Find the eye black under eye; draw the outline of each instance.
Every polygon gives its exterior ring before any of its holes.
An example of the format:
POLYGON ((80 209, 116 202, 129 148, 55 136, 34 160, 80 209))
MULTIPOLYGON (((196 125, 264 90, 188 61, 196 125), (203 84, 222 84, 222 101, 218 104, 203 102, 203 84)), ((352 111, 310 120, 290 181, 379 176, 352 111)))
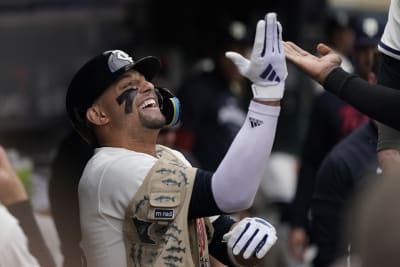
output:
POLYGON ((125 113, 128 114, 132 112, 132 105, 134 97, 136 96, 137 88, 132 87, 122 92, 116 99, 117 103, 120 105, 122 105, 125 101, 125 113))
POLYGON ((128 85, 128 86, 123 87, 123 92, 127 91, 128 90, 132 90, 137 91, 138 89, 138 88, 132 85, 128 85))

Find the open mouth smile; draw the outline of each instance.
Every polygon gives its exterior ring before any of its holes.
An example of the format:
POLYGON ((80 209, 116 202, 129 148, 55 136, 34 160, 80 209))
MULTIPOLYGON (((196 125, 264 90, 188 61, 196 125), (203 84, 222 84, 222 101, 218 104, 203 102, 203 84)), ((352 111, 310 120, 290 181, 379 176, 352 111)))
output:
POLYGON ((153 99, 149 99, 145 100, 140 106, 140 109, 157 108, 158 108, 158 106, 155 100, 153 99))

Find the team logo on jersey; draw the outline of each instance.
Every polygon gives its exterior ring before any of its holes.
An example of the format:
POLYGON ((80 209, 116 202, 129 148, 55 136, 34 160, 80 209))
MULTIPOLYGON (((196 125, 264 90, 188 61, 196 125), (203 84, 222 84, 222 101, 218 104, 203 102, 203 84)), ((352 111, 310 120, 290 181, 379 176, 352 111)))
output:
POLYGON ((252 128, 257 127, 263 124, 263 121, 250 117, 249 116, 249 120, 252 128))
POLYGON ((113 72, 113 73, 125 66, 134 63, 133 59, 129 55, 124 52, 120 50, 114 50, 110 51, 107 51, 103 53, 105 54, 110 53, 108 60, 108 66, 111 72, 113 72))

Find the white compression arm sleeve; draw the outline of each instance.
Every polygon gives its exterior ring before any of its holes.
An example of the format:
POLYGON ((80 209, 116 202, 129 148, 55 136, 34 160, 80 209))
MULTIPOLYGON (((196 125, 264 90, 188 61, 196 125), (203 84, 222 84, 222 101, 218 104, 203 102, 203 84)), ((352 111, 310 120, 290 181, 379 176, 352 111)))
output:
POLYGON ((249 106, 249 110, 244 124, 232 143, 227 153, 214 174, 212 178, 212 192, 217 205, 223 211, 229 213, 250 208, 265 172, 266 161, 268 160, 274 140, 278 117, 280 112, 280 106, 268 106, 252 101, 249 106))

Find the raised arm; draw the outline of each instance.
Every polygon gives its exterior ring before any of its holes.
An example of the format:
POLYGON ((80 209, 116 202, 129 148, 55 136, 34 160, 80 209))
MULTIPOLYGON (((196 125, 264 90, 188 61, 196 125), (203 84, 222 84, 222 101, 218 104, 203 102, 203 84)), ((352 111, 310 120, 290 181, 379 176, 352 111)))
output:
POLYGON ((248 113, 245 122, 213 176, 212 183, 212 192, 217 205, 223 212, 235 212, 249 208, 252 204, 265 170, 265 163, 268 159, 271 151, 275 135, 277 120, 280 110, 279 102, 283 95, 287 71, 284 53, 282 48, 281 25, 277 22, 275 13, 268 13, 264 19, 258 22, 253 50, 249 60, 234 52, 227 52, 226 56, 231 59, 238 68, 240 73, 251 80, 254 98, 250 104, 248 113))

